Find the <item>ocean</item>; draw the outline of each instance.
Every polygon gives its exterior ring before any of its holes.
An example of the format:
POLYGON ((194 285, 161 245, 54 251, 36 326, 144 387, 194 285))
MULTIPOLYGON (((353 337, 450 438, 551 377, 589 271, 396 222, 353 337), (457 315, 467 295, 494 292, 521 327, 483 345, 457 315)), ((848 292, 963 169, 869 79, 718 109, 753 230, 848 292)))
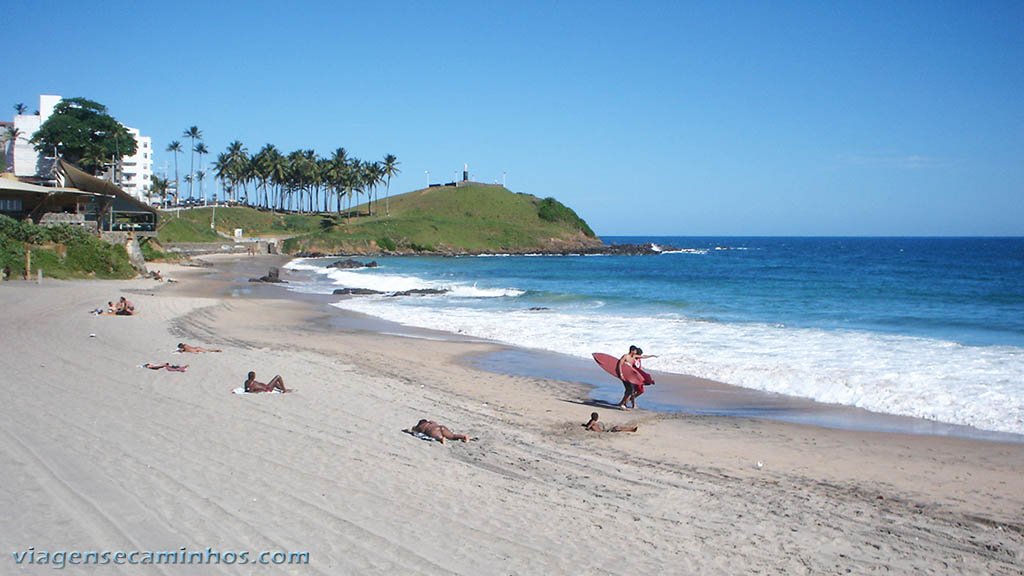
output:
POLYGON ((740 387, 991 431, 1024 434, 1024 238, 792 238, 604 237, 607 243, 654 244, 662 253, 652 256, 561 256, 381 257, 376 268, 345 270, 325 268, 337 258, 294 260, 286 268, 307 273, 289 289, 327 295, 340 286, 389 292, 423 288, 447 289, 443 295, 340 297, 334 306, 406 325, 477 337, 520 347, 586 358, 595 350, 620 355, 633 343, 658 356, 644 362, 648 370, 697 376, 740 387))

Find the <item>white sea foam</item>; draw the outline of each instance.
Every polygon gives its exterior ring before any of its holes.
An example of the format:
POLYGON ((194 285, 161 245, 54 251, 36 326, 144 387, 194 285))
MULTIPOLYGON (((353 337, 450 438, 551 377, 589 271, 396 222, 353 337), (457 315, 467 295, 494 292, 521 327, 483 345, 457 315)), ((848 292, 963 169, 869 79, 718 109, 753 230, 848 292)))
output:
POLYGON ((412 326, 444 330, 512 344, 588 357, 594 351, 616 352, 636 342, 660 358, 648 360, 648 369, 694 375, 747 387, 894 414, 906 415, 1024 435, 1024 350, 1012 347, 971 347, 938 340, 850 331, 829 331, 762 324, 728 324, 700 321, 672 315, 644 318, 599 314, 592 311, 533 311, 459 306, 444 298, 445 305, 425 305, 424 301, 371 297, 341 301, 334 305, 412 326))
POLYGON ((451 296, 466 298, 490 298, 513 297, 522 295, 524 291, 511 288, 496 288, 480 287, 475 284, 429 280, 414 276, 383 272, 378 268, 343 269, 327 268, 309 263, 303 260, 296 260, 285 265, 287 269, 313 272, 329 280, 331 283, 297 285, 295 291, 316 291, 330 293, 336 288, 366 289, 384 293, 428 289, 449 291, 451 296))
POLYGON ((673 254, 687 254, 704 255, 708 254, 708 249, 701 249, 685 248, 683 249, 669 250, 665 250, 659 251, 662 255, 673 254))

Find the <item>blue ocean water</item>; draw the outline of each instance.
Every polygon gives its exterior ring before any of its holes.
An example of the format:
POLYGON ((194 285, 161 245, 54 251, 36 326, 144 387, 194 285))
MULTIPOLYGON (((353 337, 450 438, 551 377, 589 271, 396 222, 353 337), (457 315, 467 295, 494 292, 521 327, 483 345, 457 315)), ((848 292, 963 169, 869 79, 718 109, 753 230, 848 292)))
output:
POLYGON ((658 357, 645 364, 652 370, 689 374, 746 387, 992 430, 1024 434, 1024 238, 752 238, 604 237, 610 243, 651 243, 663 249, 658 256, 527 256, 378 258, 379 268, 349 271, 324 268, 331 260, 299 260, 288 267, 312 272, 312 280, 293 289, 327 293, 341 286, 391 291, 418 288, 445 288, 451 291, 441 296, 402 298, 375 297, 343 299, 336 306, 406 324, 467 334, 515 345, 586 357, 595 350, 616 353, 635 343, 658 357))

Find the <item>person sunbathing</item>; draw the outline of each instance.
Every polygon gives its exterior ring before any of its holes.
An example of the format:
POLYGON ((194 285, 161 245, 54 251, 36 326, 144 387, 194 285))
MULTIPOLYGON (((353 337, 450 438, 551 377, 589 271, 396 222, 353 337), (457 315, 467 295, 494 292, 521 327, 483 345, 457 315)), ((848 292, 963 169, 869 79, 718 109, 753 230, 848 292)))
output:
POLYGON ((165 369, 169 371, 184 372, 188 369, 188 365, 172 365, 166 362, 161 364, 151 363, 147 363, 143 365, 143 367, 154 370, 165 369))
POLYGON ((132 302, 128 301, 125 297, 122 296, 114 307, 114 313, 117 315, 133 315, 135 312, 135 308, 132 302))
POLYGON ((290 391, 285 387, 282 377, 280 375, 276 375, 271 379, 269 383, 262 383, 255 380, 256 375, 254 371, 249 371, 247 379, 244 384, 244 391, 247 393, 253 393, 270 392, 277 390, 284 394, 290 391))
POLYGON ((448 427, 426 419, 421 419, 416 425, 409 430, 409 432, 422 434, 430 437, 436 440, 442 444, 445 444, 446 440, 456 440, 466 442, 471 439, 466 435, 453 433, 448 427))
POLYGON ((603 425, 599 421, 599 414, 594 411, 591 415, 590 421, 582 425, 587 431, 602 432, 608 431, 611 432, 635 432, 638 430, 638 426, 614 426, 611 428, 606 430, 603 425))
POLYGON ((178 343, 177 348, 177 352, 187 353, 191 353, 222 352, 222 349, 208 349, 200 347, 190 345, 186 343, 178 343))

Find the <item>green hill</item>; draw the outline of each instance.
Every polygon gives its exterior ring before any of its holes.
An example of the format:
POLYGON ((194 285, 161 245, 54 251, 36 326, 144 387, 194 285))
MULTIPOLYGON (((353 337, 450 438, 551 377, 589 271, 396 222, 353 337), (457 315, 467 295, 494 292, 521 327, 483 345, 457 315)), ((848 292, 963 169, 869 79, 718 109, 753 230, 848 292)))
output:
MULTIPOLYGON (((224 234, 241 227, 247 236, 266 236, 289 237, 284 246, 285 252, 364 253, 393 252, 479 253, 500 252, 520 253, 538 251, 560 251, 603 245, 588 225, 572 210, 552 198, 541 199, 531 195, 514 193, 501 186, 471 183, 456 187, 432 187, 394 196, 374 203, 372 216, 366 204, 355 207, 351 216, 332 214, 308 215, 285 215, 245 208, 217 208, 216 228, 224 234)), ((166 224, 161 231, 161 241, 201 241, 198 236, 209 234, 210 209, 181 211, 180 218, 191 224, 166 224)))

